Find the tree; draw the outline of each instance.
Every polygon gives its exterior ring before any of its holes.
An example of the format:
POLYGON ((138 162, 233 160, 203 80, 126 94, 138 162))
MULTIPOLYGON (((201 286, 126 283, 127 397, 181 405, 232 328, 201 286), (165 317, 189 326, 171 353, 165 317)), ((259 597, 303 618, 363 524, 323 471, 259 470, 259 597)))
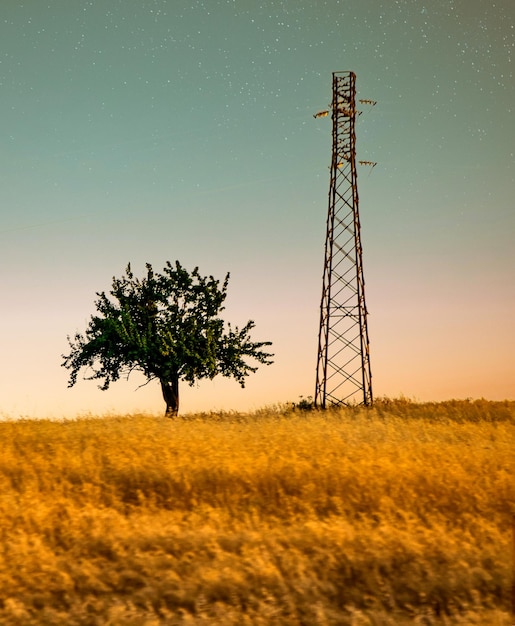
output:
POLYGON ((95 303, 98 314, 92 316, 84 335, 76 333, 72 340, 68 335, 71 352, 67 355, 62 355, 64 367, 71 370, 68 387, 75 385, 80 369, 86 368, 85 380, 103 380, 99 388, 105 390, 123 375, 128 378, 133 371, 141 371, 149 382, 155 379, 159 380, 166 405, 166 416, 175 418, 179 409, 179 381, 183 380, 192 385, 199 379, 207 378, 211 379, 218 375, 235 378, 241 387, 245 387, 245 377, 258 369, 248 364, 246 359, 251 358, 262 364, 270 365, 272 354, 262 350, 272 342, 252 342, 249 333, 255 325, 251 320, 240 330, 227 325, 218 317, 227 294, 229 272, 222 285, 211 276, 203 278, 196 267, 190 274, 176 260, 174 268, 168 261, 162 274, 155 274, 150 264, 146 264, 147 276, 140 280, 133 275, 129 264, 122 279, 113 278, 111 299, 103 292, 97 293, 98 299, 95 303))

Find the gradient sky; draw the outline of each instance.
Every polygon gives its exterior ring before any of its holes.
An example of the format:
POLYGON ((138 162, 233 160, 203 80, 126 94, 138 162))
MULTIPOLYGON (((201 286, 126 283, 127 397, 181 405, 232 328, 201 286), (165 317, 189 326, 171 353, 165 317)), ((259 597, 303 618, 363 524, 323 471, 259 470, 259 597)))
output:
POLYGON ((276 363, 250 377, 244 391, 233 380, 217 379, 192 388, 182 384, 181 412, 227 408, 245 410, 313 395, 331 152, 331 120, 312 118, 331 101, 331 72, 353 70, 357 75, 357 97, 378 100, 377 106, 360 116, 357 125, 357 158, 379 162, 373 170, 362 166, 358 178, 374 394, 426 400, 472 397, 515 398, 515 139, 513 59, 515 51, 515 5, 512 0, 331 0, 88 0, 3 0, 0 12, 0 270, 2 297, 0 333, 0 414, 7 416, 56 416, 95 413, 165 410, 157 382, 135 391, 142 379, 121 380, 105 393, 86 380, 67 390, 68 372, 60 366, 68 334, 84 330, 94 309, 95 291, 108 290, 112 277, 121 275, 128 261, 140 276, 147 260, 159 271, 168 259, 220 278, 231 271, 226 317, 236 325, 255 319, 254 340, 272 340, 276 363))

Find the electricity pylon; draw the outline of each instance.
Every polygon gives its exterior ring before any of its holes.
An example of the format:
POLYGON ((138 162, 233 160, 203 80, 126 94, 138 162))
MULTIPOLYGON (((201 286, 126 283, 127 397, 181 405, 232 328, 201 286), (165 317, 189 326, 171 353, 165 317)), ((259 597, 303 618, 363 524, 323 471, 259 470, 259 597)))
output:
MULTIPOLYGON (((332 153, 323 281, 320 315, 315 405, 324 408, 329 404, 358 404, 371 405, 373 401, 365 293, 365 283, 363 275, 356 164, 355 135, 356 108, 355 99, 355 87, 356 75, 352 72, 334 72, 332 76, 332 153)), ((321 111, 313 117, 326 117, 330 111, 321 111)), ((365 161, 361 164, 375 166, 372 162, 365 161)), ((376 104, 365 99, 363 103, 376 104)))

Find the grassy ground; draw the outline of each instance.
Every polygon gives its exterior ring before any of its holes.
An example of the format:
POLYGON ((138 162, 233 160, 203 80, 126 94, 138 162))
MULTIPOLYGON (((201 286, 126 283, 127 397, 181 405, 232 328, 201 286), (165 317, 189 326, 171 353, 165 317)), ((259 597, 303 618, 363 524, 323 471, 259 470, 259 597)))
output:
POLYGON ((355 626, 456 625, 509 626, 511 604, 513 491, 511 457, 513 453, 515 402, 457 401, 434 404, 381 400, 372 409, 352 408, 323 412, 304 411, 286 405, 249 414, 190 415, 175 421, 144 415, 82 419, 62 422, 26 420, 0 423, 0 622, 3 626, 78 625, 146 626, 169 625, 355 626))

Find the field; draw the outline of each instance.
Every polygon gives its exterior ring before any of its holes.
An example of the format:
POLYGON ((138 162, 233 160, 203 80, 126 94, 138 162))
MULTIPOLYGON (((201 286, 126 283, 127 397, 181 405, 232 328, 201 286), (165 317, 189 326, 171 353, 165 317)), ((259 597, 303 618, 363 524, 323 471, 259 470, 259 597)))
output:
POLYGON ((514 437, 515 402, 457 401, 429 404, 382 399, 372 408, 355 407, 319 412, 292 405, 264 409, 251 414, 234 413, 189 415, 173 421, 146 415, 91 417, 65 421, 0 421, 0 625, 5 626, 67 625, 156 626, 160 625, 293 626, 510 625, 513 560, 512 523, 514 511, 512 461, 514 437))

